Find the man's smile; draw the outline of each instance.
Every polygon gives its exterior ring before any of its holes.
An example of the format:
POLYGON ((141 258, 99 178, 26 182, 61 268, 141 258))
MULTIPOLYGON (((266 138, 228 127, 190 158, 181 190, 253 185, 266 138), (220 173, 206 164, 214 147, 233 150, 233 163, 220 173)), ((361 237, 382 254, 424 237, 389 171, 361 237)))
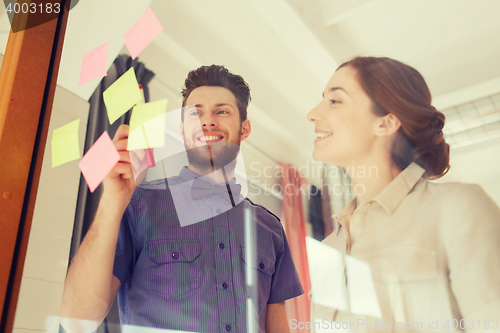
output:
POLYGON ((205 132, 197 137, 197 139, 198 141, 203 143, 212 142, 216 142, 221 141, 224 137, 224 136, 218 133, 214 132, 205 132))

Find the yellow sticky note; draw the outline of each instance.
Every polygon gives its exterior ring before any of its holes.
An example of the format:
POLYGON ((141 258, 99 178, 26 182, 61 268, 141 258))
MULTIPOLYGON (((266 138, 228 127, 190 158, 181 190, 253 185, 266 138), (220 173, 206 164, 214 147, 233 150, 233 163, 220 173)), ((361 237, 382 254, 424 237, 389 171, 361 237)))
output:
POLYGON ((159 148, 165 146, 165 135, 166 111, 168 99, 162 100, 135 106, 132 112, 130 123, 130 129, 128 140, 128 150, 135 150, 153 148, 159 148))
POLYGON ((110 124, 112 124, 136 104, 142 100, 143 96, 136 78, 135 72, 133 68, 131 68, 116 81, 103 93, 103 98, 106 106, 110 124))
POLYGON ((78 131, 79 129, 80 119, 78 119, 53 131, 51 143, 52 153, 52 168, 80 158, 80 152, 78 131))

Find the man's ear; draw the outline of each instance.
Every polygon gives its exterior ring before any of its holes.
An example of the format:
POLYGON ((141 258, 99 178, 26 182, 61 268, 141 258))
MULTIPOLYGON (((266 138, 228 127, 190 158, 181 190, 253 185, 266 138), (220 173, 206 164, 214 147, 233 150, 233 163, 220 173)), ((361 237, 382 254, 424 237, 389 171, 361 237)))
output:
POLYGON ((180 134, 183 139, 184 139, 184 123, 182 120, 180 123, 180 134))
POLYGON ((374 124, 374 134, 378 136, 389 136, 397 132, 401 126, 401 122, 394 114, 390 113, 386 115, 377 119, 374 124))
POLYGON ((250 135, 251 131, 251 126, 250 121, 248 118, 241 123, 241 131, 240 140, 242 141, 244 140, 250 135))

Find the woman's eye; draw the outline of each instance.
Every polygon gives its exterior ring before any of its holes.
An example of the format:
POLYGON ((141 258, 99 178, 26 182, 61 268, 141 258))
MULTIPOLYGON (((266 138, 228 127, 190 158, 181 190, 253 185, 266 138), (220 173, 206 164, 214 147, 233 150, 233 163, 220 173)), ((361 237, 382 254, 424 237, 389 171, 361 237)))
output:
POLYGON ((337 100, 330 100, 330 104, 337 104, 341 102, 337 100))

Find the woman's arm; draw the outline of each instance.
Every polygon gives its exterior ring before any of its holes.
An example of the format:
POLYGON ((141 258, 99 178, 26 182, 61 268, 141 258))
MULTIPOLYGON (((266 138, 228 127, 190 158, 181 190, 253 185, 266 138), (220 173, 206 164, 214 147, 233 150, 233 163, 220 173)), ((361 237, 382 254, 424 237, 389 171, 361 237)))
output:
POLYGON ((495 325, 500 329, 500 209, 479 185, 461 184, 451 198, 450 214, 444 217, 442 233, 449 266, 449 277, 452 290, 463 318, 470 324, 467 332, 491 332, 495 325))

